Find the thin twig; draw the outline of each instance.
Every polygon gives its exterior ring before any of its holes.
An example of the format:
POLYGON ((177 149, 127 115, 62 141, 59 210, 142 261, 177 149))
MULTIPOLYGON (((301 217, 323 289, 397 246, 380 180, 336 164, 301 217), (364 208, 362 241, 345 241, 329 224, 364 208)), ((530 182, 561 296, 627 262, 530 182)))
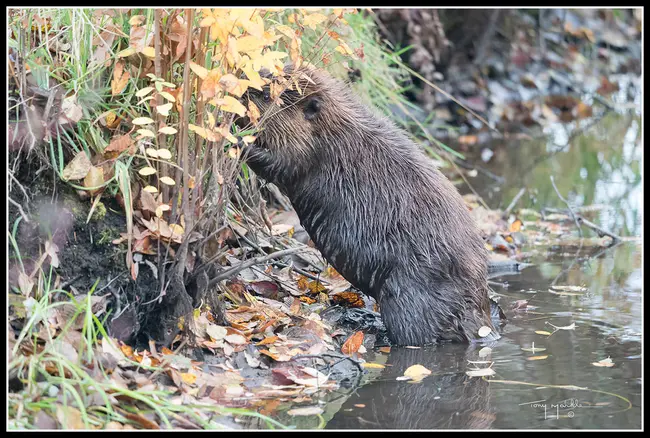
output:
POLYGON ((263 263, 267 261, 295 253, 304 250, 309 247, 301 246, 280 251, 264 256, 254 258, 241 263, 238 265, 224 271, 209 281, 208 287, 212 287, 219 282, 236 274, 241 271, 254 265, 263 263))
POLYGON ((8 196, 8 201, 18 208, 20 214, 25 221, 25 222, 29 223, 30 222, 21 205, 9 197, 8 196))
POLYGON ((583 237, 581 228, 576 215, 568 201, 561 195, 554 181, 554 178, 551 174, 550 178, 551 182, 556 193, 561 200, 566 204, 575 223, 579 233, 580 238, 582 238, 583 237))
POLYGON ((522 187, 515 197, 513 199, 504 212, 504 216, 509 216, 510 212, 514 207, 519 200, 523 195, 525 192, 525 188, 522 187))

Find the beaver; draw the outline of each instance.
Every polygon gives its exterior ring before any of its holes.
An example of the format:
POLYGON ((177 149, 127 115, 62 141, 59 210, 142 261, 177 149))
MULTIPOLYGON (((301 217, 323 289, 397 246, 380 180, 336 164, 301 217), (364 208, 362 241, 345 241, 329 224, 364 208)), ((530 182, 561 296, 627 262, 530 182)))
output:
POLYGON ((407 134, 353 93, 347 84, 314 67, 289 68, 285 70, 298 86, 287 87, 275 98, 269 85, 261 91, 249 88, 243 97, 244 102, 253 101, 262 114, 255 140, 245 148, 242 156, 257 175, 276 185, 286 194, 315 245, 331 265, 355 287, 376 299, 391 342, 397 345, 423 345, 446 341, 497 340, 499 336, 491 320, 487 280, 487 252, 482 238, 459 192, 407 134), (484 325, 492 330, 487 337, 481 338, 478 333, 484 325))

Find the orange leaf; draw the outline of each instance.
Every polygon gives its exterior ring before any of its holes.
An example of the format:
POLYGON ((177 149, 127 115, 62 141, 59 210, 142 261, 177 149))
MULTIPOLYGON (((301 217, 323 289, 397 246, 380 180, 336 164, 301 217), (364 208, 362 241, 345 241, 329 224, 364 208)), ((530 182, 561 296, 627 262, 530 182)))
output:
POLYGON ((122 61, 118 61, 115 66, 113 73, 113 78, 111 82, 111 90, 113 96, 120 94, 126 87, 130 78, 130 74, 124 70, 124 64, 122 61))
POLYGON ((348 338, 342 346, 341 348, 341 352, 346 355, 351 355, 357 352, 362 344, 364 338, 364 334, 362 331, 358 331, 348 338))

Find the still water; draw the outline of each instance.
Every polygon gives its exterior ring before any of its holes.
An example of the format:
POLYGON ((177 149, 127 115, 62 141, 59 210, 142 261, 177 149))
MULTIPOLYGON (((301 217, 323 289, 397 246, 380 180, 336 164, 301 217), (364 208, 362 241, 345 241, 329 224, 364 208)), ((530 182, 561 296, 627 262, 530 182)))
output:
MULTIPOLYGON (((481 347, 447 345, 417 350, 393 348, 389 354, 376 353, 365 358, 370 362, 384 363, 388 367, 368 377, 368 382, 349 396, 338 410, 328 416, 326 429, 465 429, 482 428, 505 429, 641 429, 642 369, 642 243, 639 239, 608 248, 589 246, 551 246, 520 249, 531 254, 524 261, 534 264, 517 275, 493 279, 507 286, 494 286, 509 319, 500 341, 480 354, 481 347), (433 372, 418 384, 396 380, 410 365, 421 364, 433 372), (471 365, 470 361, 491 361, 495 374, 486 380, 465 375, 467 371, 486 364, 471 365), (552 286, 583 286, 587 292, 560 294, 549 292, 552 286), (528 300, 528 307, 519 311, 511 307, 519 300, 528 300), (610 367, 593 365, 609 358, 614 364, 610 367), (535 331, 554 333, 550 337, 535 331), (574 329, 554 329, 574 325, 574 329), (526 351, 533 346, 542 350, 526 351)), ((522 187, 527 191, 516 206, 539 210, 543 207, 566 208, 549 182, 552 174, 559 192, 575 206, 601 205, 594 222, 622 236, 642 236, 641 121, 638 115, 612 113, 573 138, 560 127, 544 140, 487 145, 481 155, 488 161, 477 161, 487 172, 479 172, 471 183, 490 207, 504 209, 522 187), (502 176, 502 181, 495 181, 491 174, 502 176)), ((586 228, 585 237, 594 235, 586 228)))
MULTIPOLYGON (((491 208, 505 209, 522 187, 526 190, 513 211, 526 207, 538 211, 545 207, 567 208, 549 181, 552 174, 559 192, 574 206, 599 205, 591 220, 613 233, 632 237, 613 247, 579 243, 576 233, 572 244, 522 245, 523 261, 532 264, 519 274, 494 278, 493 287, 508 318, 500 340, 488 348, 450 344, 419 349, 394 348, 387 354, 372 350, 363 356, 367 361, 386 365, 385 369, 370 369, 361 386, 353 390, 342 389, 307 402, 325 410, 321 417, 292 417, 281 412, 276 418, 285 424, 304 429, 323 427, 327 429, 640 429, 642 425, 642 246, 641 119, 638 114, 610 114, 586 130, 575 126, 569 132, 564 125, 550 130, 543 139, 508 143, 500 140, 479 149, 474 160, 483 170, 469 181, 491 208), (433 372, 419 383, 395 380, 416 363, 433 372), (465 372, 490 364, 495 373, 488 378, 470 377, 465 372), (569 286, 563 290, 551 286, 569 286)), ((584 228, 584 237, 594 237, 594 232, 584 228)))

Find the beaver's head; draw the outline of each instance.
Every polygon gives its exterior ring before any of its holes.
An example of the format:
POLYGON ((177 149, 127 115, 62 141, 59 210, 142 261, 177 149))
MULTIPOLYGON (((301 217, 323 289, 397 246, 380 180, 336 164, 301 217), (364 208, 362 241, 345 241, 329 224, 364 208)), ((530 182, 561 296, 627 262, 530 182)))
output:
MULTIPOLYGON (((353 99, 348 98, 349 91, 345 85, 335 80, 326 73, 313 68, 294 69, 287 66, 284 77, 271 79, 270 84, 265 85, 261 91, 250 87, 243 97, 244 104, 248 106, 249 101, 253 102, 260 112, 260 118, 255 128, 257 128, 255 145, 275 154, 295 156, 297 162, 312 159, 324 144, 330 144, 334 136, 343 134, 354 111, 353 99)), ((238 122, 239 127, 248 123, 249 119, 243 119, 238 122)))

